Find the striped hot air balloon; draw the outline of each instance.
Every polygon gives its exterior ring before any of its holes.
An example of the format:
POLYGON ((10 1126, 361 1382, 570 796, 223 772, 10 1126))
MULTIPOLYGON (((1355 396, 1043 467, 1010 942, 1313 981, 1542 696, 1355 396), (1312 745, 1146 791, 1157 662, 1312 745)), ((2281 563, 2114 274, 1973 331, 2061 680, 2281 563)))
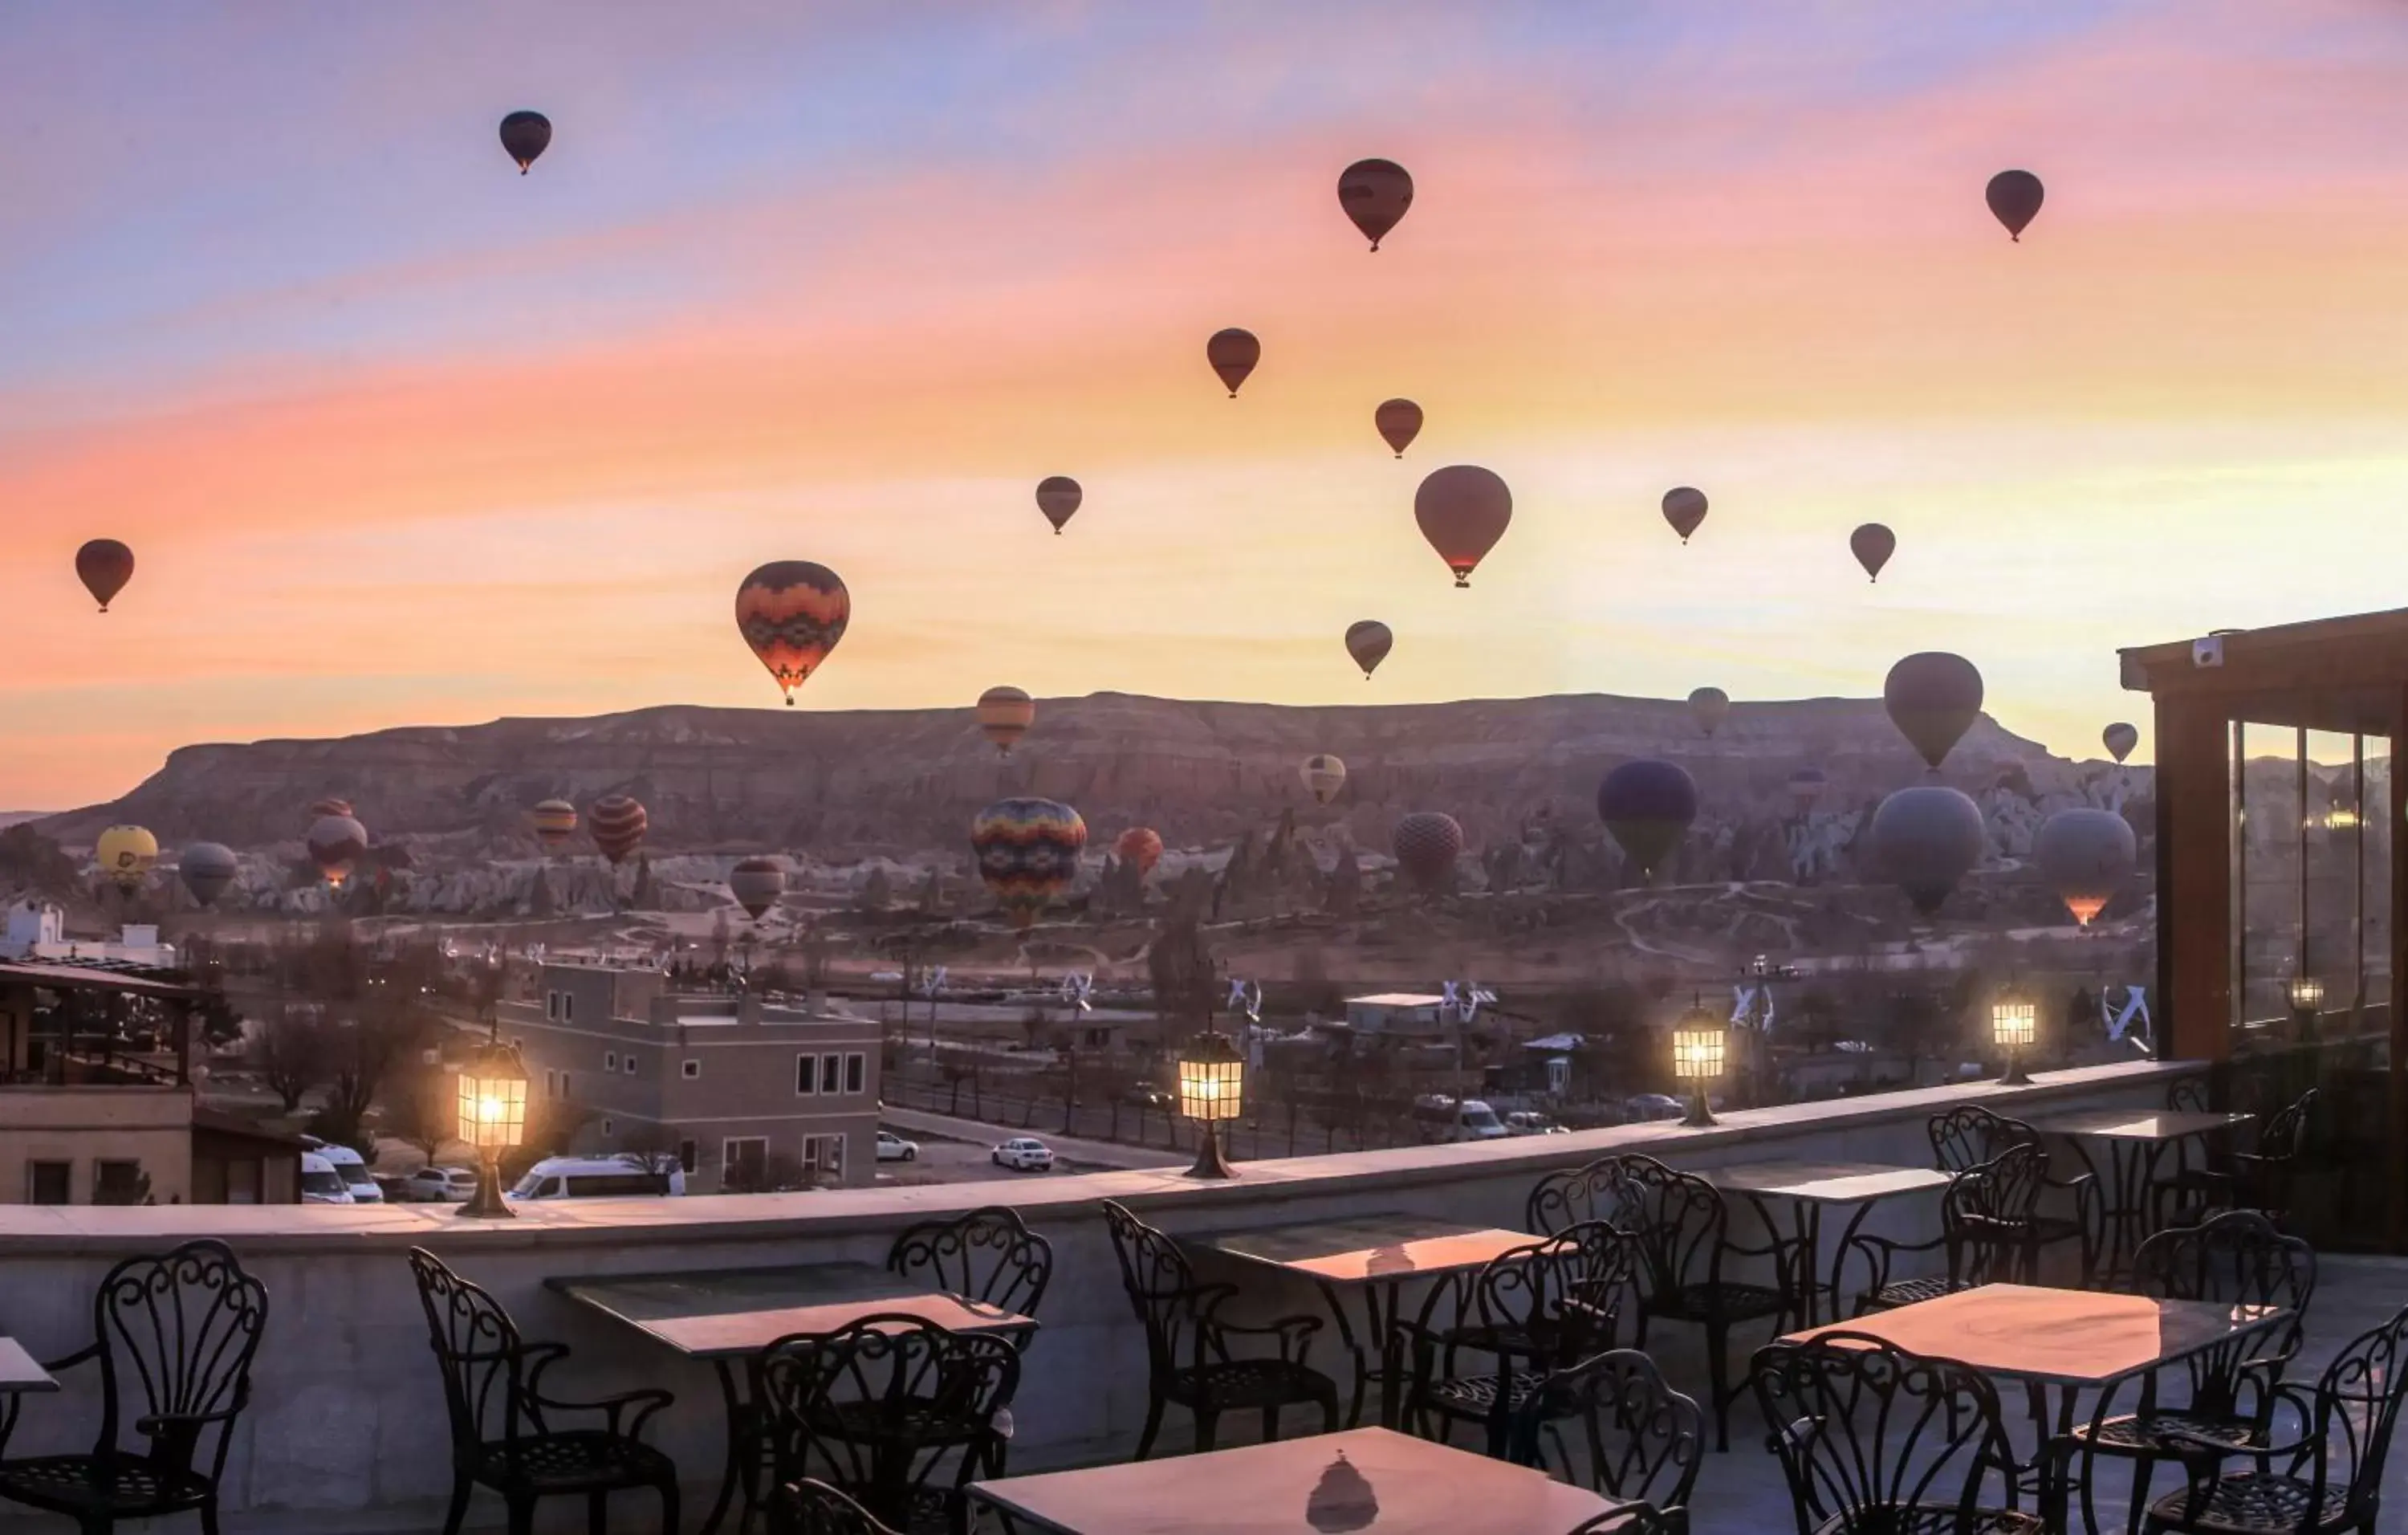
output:
POLYGON ((1068 888, 1076 876, 1088 830, 1076 810, 1064 804, 1040 798, 1012 796, 987 806, 973 821, 971 842, 982 878, 1015 929, 1030 927, 1054 897, 1068 888))
POLYGON ((591 805, 587 817, 588 831, 598 851, 614 867, 619 865, 642 843, 648 828, 648 813, 644 806, 630 796, 616 794, 601 797, 591 805))
POLYGON ((1160 835, 1149 827, 1136 826, 1125 830, 1115 841, 1114 852, 1125 864, 1134 864, 1141 877, 1150 873, 1158 862, 1164 850, 1164 844, 1160 835))
POLYGON ((346 799, 328 796, 314 801, 307 810, 311 822, 330 816, 353 816, 356 812, 353 803, 346 799))
POLYGON ((1327 805, 1342 788, 1347 777, 1347 768, 1342 760, 1333 754, 1317 753, 1305 759, 1298 768, 1300 780, 1318 804, 1327 805))
POLYGON ((736 597, 736 618, 743 638, 782 689, 791 707, 794 691, 816 671, 844 635, 850 617, 850 594, 843 581, 829 568, 810 561, 781 561, 762 566, 746 578, 736 597))
POLYGON ((987 739, 997 748, 998 754, 1008 757, 1013 746, 1034 723, 1035 706, 1030 695, 1017 687, 999 685, 986 690, 978 700, 976 713, 980 728, 987 739))
POLYGON ((552 798, 539 802, 529 813, 530 826, 536 838, 546 851, 556 852, 566 844, 577 831, 580 820, 576 807, 566 799, 552 798))
POLYGON ((1425 811, 1406 815, 1398 822, 1392 831, 1392 852, 1401 870, 1417 886, 1427 892, 1443 888, 1466 845, 1463 831, 1455 818, 1441 812, 1425 811))

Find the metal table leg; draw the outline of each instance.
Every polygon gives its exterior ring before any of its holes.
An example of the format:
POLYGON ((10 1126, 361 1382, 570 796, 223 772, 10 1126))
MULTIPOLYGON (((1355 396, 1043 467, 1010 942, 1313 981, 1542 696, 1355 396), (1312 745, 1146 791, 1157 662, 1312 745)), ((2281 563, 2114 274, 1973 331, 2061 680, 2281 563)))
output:
POLYGON ((740 1495, 741 1506, 735 1526, 738 1535, 749 1530, 761 1502, 759 1481, 767 1446, 758 1405, 738 1383, 736 1369, 748 1361, 724 1359, 714 1360, 727 1421, 727 1450, 721 1487, 701 1527, 701 1535, 716 1535, 740 1495))

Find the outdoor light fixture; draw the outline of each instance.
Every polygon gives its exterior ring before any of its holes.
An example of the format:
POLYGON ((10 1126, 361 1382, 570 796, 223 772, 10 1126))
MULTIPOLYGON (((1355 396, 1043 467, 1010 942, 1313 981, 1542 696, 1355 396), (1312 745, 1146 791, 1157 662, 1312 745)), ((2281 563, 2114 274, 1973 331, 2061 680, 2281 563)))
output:
POLYGON ((1727 1022, 1699 1005, 1694 1005, 1675 1025, 1672 1035, 1674 1078, 1691 1083, 1692 1104, 1684 1124, 1686 1127, 1708 1127, 1716 1124, 1708 1102, 1708 1084, 1725 1074, 1728 1032, 1727 1022))
POLYGON ((1185 1175, 1196 1178, 1227 1179, 1236 1175, 1222 1148, 1219 1126, 1240 1116, 1244 1063, 1230 1040, 1214 1031, 1197 1036, 1178 1060, 1180 1112, 1200 1126, 1201 1140, 1196 1162, 1185 1175))
POLYGON ((2357 827, 2359 823, 2359 814, 2355 809, 2344 807, 2334 807, 2327 811, 2321 821, 2327 831, 2342 831, 2357 827))
POLYGON ((478 1153, 480 1171, 475 1195, 458 1212, 466 1218, 509 1218, 515 1213, 501 1196, 498 1161, 503 1151, 519 1146, 523 1141, 528 1079, 515 1050, 494 1040, 480 1047, 458 1075, 458 1137, 478 1153))
POLYGON ((2294 1017, 2300 1026, 2300 1033, 2303 1040, 2312 1036, 2325 999, 2325 986, 2320 978, 2302 972, 2293 976, 2286 983, 2288 1000, 2294 1017))
POLYGON ((2021 1065, 2021 1053, 2033 1045, 2036 1040, 2037 1008, 2031 1000, 2011 992, 1995 999, 1991 1007, 1992 1041, 2005 1053, 2006 1068, 2000 1080, 2001 1085, 2029 1085, 2030 1080, 2021 1065))

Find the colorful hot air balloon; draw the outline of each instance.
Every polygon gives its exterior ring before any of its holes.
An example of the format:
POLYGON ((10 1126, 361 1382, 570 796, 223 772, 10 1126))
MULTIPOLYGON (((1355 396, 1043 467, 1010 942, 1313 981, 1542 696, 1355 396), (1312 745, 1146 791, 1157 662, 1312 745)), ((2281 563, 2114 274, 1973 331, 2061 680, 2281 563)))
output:
POLYGON ((1028 796, 1002 799, 983 809, 973 821, 971 841, 981 876, 1015 929, 1030 928, 1051 900, 1074 881, 1087 836, 1086 825, 1074 809, 1054 801, 1028 796))
POLYGON ((1866 570, 1870 580, 1876 581, 1880 572, 1894 553, 1897 540, 1893 532, 1884 524, 1870 522, 1852 531, 1849 541, 1851 550, 1860 567, 1866 570))
POLYGON ((1082 504, 1082 491, 1078 481, 1068 477, 1057 475, 1041 480, 1036 490, 1037 504, 1058 536, 1082 504))
POLYGON ((1661 503, 1663 516, 1685 545, 1708 514, 1708 499, 1701 491, 1683 485, 1666 493, 1661 503))
POLYGON ((1981 674, 1969 660, 1950 653, 1916 653, 1896 662, 1885 680, 1884 705, 1895 725, 1935 772, 1979 714, 1985 695, 1981 674))
POLYGON ((1261 351, 1259 340, 1250 332, 1240 328, 1226 328, 1209 337, 1207 349, 1208 362, 1227 390, 1230 397, 1235 398, 1240 388, 1259 362, 1261 351))
POLYGON ((2044 196, 2044 190, 2039 179, 2028 171, 2013 169, 1997 173, 1985 187, 1985 200, 1991 212, 2010 232, 2012 239, 2019 242, 2020 233, 2040 211, 2044 196))
POLYGON ((215 900, 237 877, 239 867, 236 854, 225 846, 212 842, 198 842, 186 847, 178 859, 178 872, 195 902, 204 908, 211 906, 215 900))
POLYGON ((736 617, 742 637, 780 685, 791 708, 794 691, 813 674, 843 637, 850 618, 850 593, 841 580, 825 567, 808 561, 779 561, 760 567, 745 579, 736 597, 736 617))
POLYGON ((756 921, 781 899, 786 888, 787 877, 784 866, 777 857, 752 856, 738 861, 726 881, 731 895, 751 918, 756 921))
POLYGON ((1701 685, 1688 696, 1688 705, 1703 734, 1711 738, 1728 714, 1731 707, 1727 692, 1717 687, 1701 685))
POLYGON ((599 853, 615 868, 641 844, 648 831, 649 818, 647 810, 638 800, 623 794, 610 794, 593 802, 587 816, 588 831, 599 853))
POLYGON ((312 822, 329 816, 351 816, 355 814, 355 809, 351 801, 335 796, 326 796, 314 801, 308 809, 308 817, 312 822))
POLYGON ((1689 774, 1676 765, 1653 758, 1621 763, 1601 781, 1597 796, 1598 811, 1610 834, 1649 880, 1662 867, 1694 820, 1698 810, 1697 788, 1689 774))
POLYGON ((308 851, 329 886, 339 888, 367 850, 367 833, 360 822, 351 816, 326 816, 312 825, 307 839, 308 851))
POLYGON ((552 798, 538 803, 529 813, 530 827, 538 842, 546 851, 556 852, 565 846, 576 833, 580 819, 574 805, 566 799, 552 798))
POLYGON ((2102 733, 2102 742, 2117 764, 2123 764, 2138 744, 2139 734, 2135 726, 2128 723, 2110 724, 2102 733))
POLYGON ((1968 796, 1954 788, 1926 783, 1893 792, 1875 811, 1870 832, 1874 854, 1885 876, 1906 893, 1917 911, 1927 916, 1935 913, 1964 875, 1979 863, 1987 842, 1982 812, 1968 796))
POLYGON ((1398 223, 1409 209, 1413 196, 1412 179, 1404 168, 1391 161, 1374 158, 1357 161, 1341 172, 1337 186, 1341 208, 1355 226, 1370 242, 1370 251, 1378 251, 1381 239, 1398 223))
POLYGON ((1388 625, 1379 621, 1362 620, 1350 625, 1344 635, 1345 648, 1363 671, 1367 682, 1393 648, 1393 635, 1388 625))
POLYGON ((160 846, 152 833, 139 825, 116 824, 103 830, 96 841, 95 855, 103 876, 129 895, 140 887, 157 859, 160 846))
POLYGON ((1140 877, 1150 873, 1158 862, 1164 850, 1164 843, 1158 833, 1148 827, 1133 826, 1124 831, 1114 843, 1114 854, 1125 864, 1135 865, 1140 877))
POLYGON ((1299 775, 1304 784, 1318 804, 1326 805, 1335 797, 1345 782, 1347 770, 1342 760, 1332 754, 1318 753, 1308 757, 1299 767, 1299 775))
POLYGON ((128 546, 115 539, 97 538, 82 544, 75 557, 75 567, 79 578, 97 602, 101 612, 107 613, 109 602, 126 586, 134 572, 136 559, 128 546))
POLYGON ((1462 829, 1455 818, 1440 812, 1426 811, 1408 814, 1398 820, 1392 831, 1392 853, 1403 873, 1418 887, 1428 893, 1442 889, 1454 873, 1456 860, 1466 845, 1462 829))
POLYGON ((1468 587, 1471 572, 1505 532, 1512 517, 1512 495, 1505 482, 1492 471, 1476 466, 1451 466, 1438 469, 1424 480, 1415 495, 1415 518, 1424 536, 1454 573, 1457 587, 1468 587))
POLYGON ((2122 816, 2100 809, 2074 808, 2058 811, 2042 823, 2032 840, 2032 857, 2042 875, 2081 926, 2086 928, 2132 877, 2138 847, 2132 827, 2122 816))
POLYGON ((552 138, 552 127, 547 117, 539 112, 523 109, 510 112, 500 122, 499 135, 502 146, 524 175, 548 146, 552 138))
POLYGON ((978 700, 976 713, 979 725, 985 738, 997 748, 998 755, 1009 756, 1012 747, 1032 725, 1035 713, 1034 702, 1025 691, 1010 686, 996 686, 986 690, 978 700))
POLYGON ((1818 800, 1828 783, 1827 776, 1821 768, 1809 766, 1795 769, 1787 780, 1787 788, 1797 809, 1802 814, 1818 800))
POLYGON ((1375 426, 1379 434, 1399 459, 1422 428, 1424 417, 1421 408, 1409 398, 1392 398, 1382 403, 1375 410, 1375 426))

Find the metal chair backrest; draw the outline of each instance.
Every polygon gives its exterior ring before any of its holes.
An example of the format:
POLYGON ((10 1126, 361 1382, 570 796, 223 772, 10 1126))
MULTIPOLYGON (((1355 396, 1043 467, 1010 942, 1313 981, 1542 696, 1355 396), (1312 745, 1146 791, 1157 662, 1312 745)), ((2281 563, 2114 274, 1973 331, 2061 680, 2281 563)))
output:
POLYGON ((2045 1162, 2038 1146, 2012 1143, 1992 1159, 1960 1171, 1943 1196, 1942 1210, 1948 1274, 1953 1288, 2027 1279, 2045 1162))
POLYGON ((430 1252, 413 1247, 408 1255, 428 1325, 431 1347, 438 1362, 455 1450, 469 1451, 490 1441, 516 1441, 524 1423, 541 1433, 541 1422, 525 1392, 526 1347, 510 1315, 488 1292, 459 1275, 430 1252))
POLYGON ((899 1276, 924 1281, 938 1289, 1033 1317, 1044 1296, 1054 1266, 1053 1249, 1046 1238, 1029 1230, 1016 1211, 1004 1207, 984 1207, 953 1220, 917 1224, 905 1229, 893 1243, 886 1264, 899 1276))
POLYGON ((1198 1284, 1184 1253, 1170 1236, 1148 1225, 1114 1200, 1101 1202, 1128 1297, 1146 1335, 1150 1365, 1158 1374, 1200 1361, 1204 1304, 1215 1295, 1198 1284))
POLYGON ((1571 1462, 1575 1457, 1562 1449, 1566 1438, 1580 1448, 1592 1489, 1617 1499, 1644 1499, 1661 1510, 1686 1507, 1698 1475, 1704 1447, 1703 1418, 1698 1402, 1670 1387, 1651 1358, 1639 1350, 1610 1350, 1553 1374, 1515 1413, 1509 1444, 1517 1463, 1541 1467, 1571 1481, 1576 1468, 1571 1463, 1549 1465, 1547 1450, 1551 1442, 1558 1448, 1558 1461, 1571 1462))
POLYGON ((2204 1112, 2210 1111, 2210 1097, 2207 1078, 2203 1075, 2191 1075, 2177 1080, 2169 1085, 2165 1099, 2167 1111, 2179 1112, 2204 1112))
POLYGON ((1617 1158, 1608 1156, 1573 1169, 1559 1169, 1541 1177, 1526 1198, 1525 1230, 1551 1236, 1575 1224, 1608 1218, 1613 1195, 1611 1166, 1617 1158))
POLYGON ((2257 1140, 2257 1154, 2262 1161, 2289 1163, 2300 1157, 2307 1148, 2319 1090, 2310 1086, 2296 1099, 2264 1120, 2257 1140))
POLYGON ((818 1480, 807 1478, 781 1487, 778 1500, 778 1535, 900 1535, 841 1491, 818 1480))
POLYGON ((1512 1248, 1467 1276, 1461 1286, 1433 1285, 1419 1317, 1423 1331, 1437 1334, 1438 1313, 1452 1306, 1456 1345, 1510 1355, 1515 1368, 1547 1370, 1562 1368, 1613 1345, 1624 1304, 1631 1296, 1641 1258, 1634 1238, 1600 1221, 1573 1226, 1560 1234, 1512 1248))
POLYGON ((2039 1144, 2039 1134, 2026 1122, 2003 1116, 1978 1105, 1964 1104, 1930 1116, 1926 1126, 1939 1169, 1957 1173, 1992 1160, 2010 1146, 2020 1144, 2039 1144))
POLYGON ((1638 1503, 1599 1514, 1575 1528, 1569 1535, 1684 1535, 1686 1526, 1672 1515, 1644 1503, 1638 1503))
MULTIPOLYGON (((2346 1488, 2351 1511, 2361 1517, 2371 1516, 2382 1491, 2385 1465, 2408 1384, 2408 1307, 2354 1340, 2335 1356, 2317 1382, 2307 1418, 2311 1426, 2312 1507, 2317 1506, 2328 1488, 2346 1488)), ((2293 1387, 2284 1391, 2297 1399, 2293 1387)))
POLYGON ((1670 1296, 1691 1284, 1719 1283, 1729 1214, 1722 1193, 1704 1178, 1674 1169, 1644 1155, 1624 1154, 1595 1164, 1604 1169, 1610 1222, 1635 1240, 1639 1255, 1642 1295, 1651 1299, 1670 1296))
POLYGON ((205 1473, 214 1482, 222 1476, 233 1422, 250 1399, 250 1370, 267 1319, 265 1284, 243 1270, 230 1247, 218 1241, 201 1239, 163 1254, 127 1258, 108 1270, 95 1292, 93 1311, 103 1393, 103 1413, 96 1453, 105 1462, 117 1455, 119 1430, 130 1405, 135 1431, 150 1441, 150 1456, 157 1465, 181 1471, 201 1470, 203 1443, 212 1440, 205 1473))

